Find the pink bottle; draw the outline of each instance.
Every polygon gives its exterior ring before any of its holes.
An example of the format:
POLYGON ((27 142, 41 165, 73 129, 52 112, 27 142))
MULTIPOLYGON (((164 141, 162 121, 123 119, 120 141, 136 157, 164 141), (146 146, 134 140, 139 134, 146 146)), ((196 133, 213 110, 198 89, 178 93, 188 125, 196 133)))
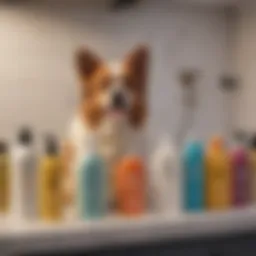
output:
POLYGON ((244 147, 241 146, 237 146, 232 152, 231 158, 232 178, 232 205, 239 207, 246 206, 250 201, 250 175, 248 158, 247 153, 244 147))

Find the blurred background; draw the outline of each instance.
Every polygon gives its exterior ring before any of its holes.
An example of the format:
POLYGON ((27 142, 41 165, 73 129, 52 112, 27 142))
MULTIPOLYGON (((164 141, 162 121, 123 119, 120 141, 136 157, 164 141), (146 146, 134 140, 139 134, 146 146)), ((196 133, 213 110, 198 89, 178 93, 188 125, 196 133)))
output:
POLYGON ((66 1, 48 0, 36 1, 20 0, 0 1, 0 84, 1 88, 0 101, 0 114, 1 120, 0 135, 10 138, 19 126, 28 123, 38 132, 50 130, 62 136, 65 132, 67 122, 77 102, 77 83, 73 65, 73 54, 80 45, 88 45, 107 60, 120 59, 136 44, 146 42, 152 49, 152 67, 149 86, 150 110, 149 127, 151 138, 167 130, 176 133, 181 109, 178 75, 184 69, 197 69, 199 74, 198 85, 198 107, 193 128, 204 140, 212 133, 225 133, 226 118, 224 97, 219 87, 220 77, 226 72, 238 72, 242 79, 242 89, 234 105, 236 127, 247 129, 254 129, 256 125, 251 115, 254 102, 253 76, 254 42, 252 30, 254 29, 253 10, 247 1, 242 1, 241 8, 237 9, 238 2, 234 0, 198 0, 188 1, 180 0, 174 1, 166 0, 126 1, 131 3, 107 0, 66 1))

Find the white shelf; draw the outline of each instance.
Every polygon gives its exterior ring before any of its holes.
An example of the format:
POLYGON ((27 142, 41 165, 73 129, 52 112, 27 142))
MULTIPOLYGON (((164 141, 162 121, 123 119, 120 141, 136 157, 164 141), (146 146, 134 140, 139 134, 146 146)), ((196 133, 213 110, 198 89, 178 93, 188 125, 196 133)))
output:
POLYGON ((118 217, 107 218, 99 221, 61 223, 53 225, 47 225, 39 222, 31 223, 22 223, 10 225, 5 220, 5 226, 1 229, 0 236, 0 240, 1 244, 10 246, 6 249, 28 252, 29 251, 75 248, 81 247, 90 249, 105 246, 112 246, 124 244, 131 244, 158 241, 164 239, 172 240, 173 239, 188 238, 200 236, 205 236, 225 234, 256 230, 256 208, 249 208, 245 209, 227 212, 211 213, 206 213, 187 215, 173 216, 149 215, 136 219, 130 219, 118 217))

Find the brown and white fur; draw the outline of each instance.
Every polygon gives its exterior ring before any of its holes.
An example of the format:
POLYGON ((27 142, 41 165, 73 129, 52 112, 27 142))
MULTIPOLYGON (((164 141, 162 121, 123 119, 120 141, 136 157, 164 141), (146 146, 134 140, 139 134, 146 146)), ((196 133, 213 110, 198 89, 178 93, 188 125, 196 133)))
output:
POLYGON ((64 149, 64 155, 66 174, 64 183, 66 195, 71 202, 72 196, 74 196, 76 171, 78 164, 84 156, 90 149, 92 140, 94 141, 98 152, 102 155, 108 167, 110 181, 111 179, 111 170, 118 159, 127 154, 144 155, 144 127, 147 115, 147 97, 146 90, 148 63, 148 49, 144 46, 140 46, 132 50, 122 62, 106 63, 87 48, 83 48, 78 51, 76 55, 76 67, 80 79, 81 99, 77 112, 71 123, 68 139, 64 149))

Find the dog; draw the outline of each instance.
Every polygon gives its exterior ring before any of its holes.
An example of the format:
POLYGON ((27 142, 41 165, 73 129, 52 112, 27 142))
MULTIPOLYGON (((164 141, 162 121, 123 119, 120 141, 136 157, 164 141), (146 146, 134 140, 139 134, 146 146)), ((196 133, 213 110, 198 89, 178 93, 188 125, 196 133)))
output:
MULTIPOLYGON (((106 63, 92 51, 85 47, 78 50, 75 56, 75 65, 78 75, 80 83, 80 94, 81 98, 75 115, 70 125, 67 139, 63 148, 63 158, 65 170, 64 190, 67 204, 74 204, 76 177, 76 171, 81 161, 92 149, 97 151, 103 158, 106 164, 109 177, 111 181, 111 171, 117 161, 127 154, 135 154, 143 157, 145 154, 145 128, 147 117, 147 81, 149 61, 149 50, 144 44, 136 47, 125 57, 124 61, 120 62, 106 63)), ((109 188, 109 198, 112 198, 111 193, 109 188)))

